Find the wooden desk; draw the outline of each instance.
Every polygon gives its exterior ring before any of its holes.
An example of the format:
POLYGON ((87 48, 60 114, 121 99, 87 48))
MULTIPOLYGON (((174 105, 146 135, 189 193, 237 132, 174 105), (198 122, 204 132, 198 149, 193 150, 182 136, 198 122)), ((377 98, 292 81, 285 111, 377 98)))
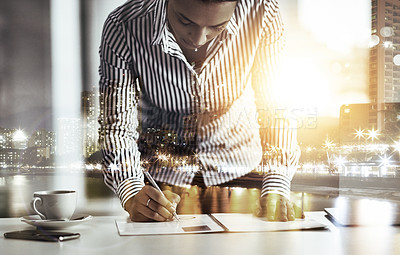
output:
POLYGON ((252 233, 229 233, 153 236, 119 236, 114 219, 122 217, 104 216, 97 216, 90 221, 78 226, 68 229, 71 232, 78 232, 82 235, 79 239, 58 243, 5 239, 3 235, 6 232, 34 228, 25 223, 21 222, 19 218, 0 218, 0 253, 7 255, 48 255, 65 254, 78 255, 105 254, 120 255, 127 254, 131 255, 148 254, 156 255, 205 254, 239 254, 243 255, 264 254, 294 255, 298 254, 313 255, 347 254, 356 255, 360 254, 389 255, 400 254, 400 227, 359 227, 347 228, 334 226, 324 217, 325 213, 321 212, 309 212, 305 215, 329 226, 329 230, 319 231, 296 231, 252 233))

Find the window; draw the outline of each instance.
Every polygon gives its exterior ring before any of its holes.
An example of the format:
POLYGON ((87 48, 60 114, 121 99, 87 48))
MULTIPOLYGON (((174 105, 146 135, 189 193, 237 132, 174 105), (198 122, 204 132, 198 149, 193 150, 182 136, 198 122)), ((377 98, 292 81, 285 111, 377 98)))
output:
MULTIPOLYGON (((100 113, 97 103, 98 70, 99 62, 98 52, 103 24, 108 14, 127 0, 63 0, 19 1, 0 1, 0 198, 17 189, 27 201, 21 202, 10 196, 7 210, 0 206, 0 216, 22 216, 26 214, 26 205, 30 201, 32 190, 71 187, 79 191, 78 209, 93 210, 97 215, 105 213, 123 213, 118 199, 103 183, 100 161, 101 157, 97 141, 97 117, 100 113), (32 173, 41 174, 37 179, 32 173), (60 108, 56 107, 57 103, 62 103, 60 108), (68 173, 67 177, 60 173, 68 173)), ((322 176, 334 180, 339 177, 348 180, 370 181, 357 166, 365 163, 353 146, 356 142, 353 129, 376 127, 380 117, 381 106, 385 99, 398 96, 398 88, 390 85, 400 83, 400 73, 391 72, 391 68, 399 70, 393 63, 393 56, 399 48, 398 41, 380 36, 378 22, 382 20, 377 10, 379 1, 359 1, 355 7, 352 1, 348 1, 348 8, 356 11, 348 14, 340 9, 327 11, 323 6, 313 4, 319 11, 312 11, 307 5, 314 1, 296 1, 284 0, 281 11, 287 37, 283 69, 289 70, 280 85, 285 88, 285 100, 299 108, 294 111, 301 114, 294 116, 303 125, 298 127, 299 145, 305 151, 308 145, 317 148, 301 159, 297 172, 303 179, 314 180, 311 187, 316 193, 310 197, 310 203, 325 200, 326 196, 320 195, 327 189, 342 187, 327 187, 320 181, 322 176), (347 164, 338 166, 328 161, 327 152, 333 158, 342 154, 342 145, 349 146, 355 150, 348 152, 347 164), (378 41, 372 49, 365 45, 364 34, 370 30, 378 41), (343 112, 348 130, 340 130, 339 123, 342 104, 346 100, 349 105, 343 112), (328 150, 322 146, 328 135, 336 145, 328 150), (344 168, 351 164, 356 166, 351 174, 344 168), (342 140, 341 131, 345 132, 348 138, 342 140), (345 41, 333 35, 345 36, 345 41), (359 10, 369 10, 360 15, 359 10), (386 70, 382 70, 383 59, 386 70)), ((398 7, 387 8, 386 26, 393 27, 397 38, 400 26, 398 16, 391 22, 391 16, 398 7)), ((399 171, 389 166, 387 173, 377 178, 377 182, 400 175, 399 171)), ((368 173, 372 175, 380 175, 378 162, 368 173)), ((381 195, 386 191, 377 184, 376 194, 381 195)), ((367 196, 373 192, 367 193, 360 185, 361 194, 367 196)), ((384 136, 400 137, 398 133, 388 134, 384 136)), ((375 151, 363 151, 371 157, 375 151)), ((375 141, 390 144, 384 139, 375 141)), ((151 127, 154 133, 158 133, 156 127, 151 127)), ((335 196, 328 203, 334 203, 335 196)), ((337 182, 340 186, 347 182, 337 182)), ((236 90, 228 93, 238 94, 236 90)), ((393 6, 386 1, 387 7, 393 6)), ((363 139, 366 144, 371 140, 363 139)), ((396 187, 389 191, 394 193, 396 187)))
MULTIPOLYGON (((83 206, 93 207, 91 198, 104 196, 119 204, 108 189, 104 189, 99 164, 93 164, 91 172, 96 178, 85 178, 85 172, 89 165, 84 163, 88 158, 89 154, 83 155, 87 148, 91 148, 90 153, 98 152, 97 139, 97 112, 93 107, 98 98, 94 95, 80 98, 83 91, 94 91, 93 86, 97 84, 98 50, 101 27, 107 14, 123 1, 83 1, 73 0, 63 1, 43 0, 39 1, 19 0, 19 1, 0 1, 0 91, 2 95, 0 103, 0 197, 9 189, 18 189, 25 199, 30 199, 32 191, 40 189, 49 189, 72 188, 78 190, 78 208, 83 206), (56 107, 56 103, 62 103, 67 98, 68 109, 56 107), (5 173, 11 184, 4 188, 3 182, 5 173), (83 39, 79 30, 92 31, 83 39), (81 114, 81 101, 85 108, 85 119, 81 114), (87 14, 86 19, 80 19, 80 12, 87 14), (67 82, 67 91, 63 91, 61 86, 67 82), (68 172, 68 178, 59 174, 63 171, 68 172), (71 117, 70 109, 74 109, 76 115, 71 117), (33 173, 41 176, 33 179, 33 173), (57 93, 61 93, 61 97, 57 98, 57 93), (69 68, 65 63, 72 63, 69 68), (86 80, 87 84, 81 82, 86 80)), ((17 203, 10 198, 10 204, 0 206, 0 217, 26 215, 26 205, 21 201, 17 203)))

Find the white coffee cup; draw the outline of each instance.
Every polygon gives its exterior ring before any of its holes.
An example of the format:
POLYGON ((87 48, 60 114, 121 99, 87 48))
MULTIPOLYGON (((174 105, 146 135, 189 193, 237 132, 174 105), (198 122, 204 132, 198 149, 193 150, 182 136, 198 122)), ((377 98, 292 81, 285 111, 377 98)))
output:
POLYGON ((36 213, 43 219, 50 220, 69 220, 72 216, 75 210, 77 198, 76 191, 70 190, 51 190, 49 191, 40 191, 34 192, 34 197, 31 202, 31 206, 36 213))

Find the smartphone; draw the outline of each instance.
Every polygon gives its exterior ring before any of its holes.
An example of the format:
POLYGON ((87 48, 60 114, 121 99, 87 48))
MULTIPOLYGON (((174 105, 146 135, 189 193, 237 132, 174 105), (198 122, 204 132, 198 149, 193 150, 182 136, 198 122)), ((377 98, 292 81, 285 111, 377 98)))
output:
POLYGON ((18 239, 29 240, 37 240, 42 241, 57 242, 69 240, 76 239, 80 237, 80 233, 58 232, 49 231, 37 230, 22 230, 24 231, 19 231, 9 232, 5 233, 4 236, 6 238, 18 239))

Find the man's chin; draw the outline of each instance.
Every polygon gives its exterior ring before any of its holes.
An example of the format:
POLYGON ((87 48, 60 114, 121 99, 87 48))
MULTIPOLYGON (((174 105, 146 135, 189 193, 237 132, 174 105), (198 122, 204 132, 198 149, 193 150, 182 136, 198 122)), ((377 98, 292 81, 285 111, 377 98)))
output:
POLYGON ((198 46, 196 46, 190 43, 189 43, 183 39, 181 39, 179 43, 177 43, 181 46, 180 47, 185 49, 186 50, 195 50, 200 48, 207 44, 208 43, 198 46))

